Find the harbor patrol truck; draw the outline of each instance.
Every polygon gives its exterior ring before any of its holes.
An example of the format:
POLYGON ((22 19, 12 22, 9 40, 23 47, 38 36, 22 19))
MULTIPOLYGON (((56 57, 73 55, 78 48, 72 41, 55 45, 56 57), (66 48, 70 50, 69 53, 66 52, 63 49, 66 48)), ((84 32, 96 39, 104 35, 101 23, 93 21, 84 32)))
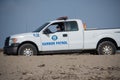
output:
POLYGON ((112 55, 116 53, 116 50, 120 49, 120 30, 119 28, 111 29, 88 29, 86 28, 86 24, 82 23, 83 22, 79 19, 67 19, 67 17, 61 17, 56 20, 47 22, 33 32, 25 33, 20 34, 12 35, 6 38, 4 48, 4 54, 9 54, 7 55, 13 54, 29 56, 46 53, 61 53, 68 52, 66 53, 74 52, 78 52, 89 51, 89 53, 92 53, 94 50, 97 54, 102 55, 112 55), (59 27, 59 31, 58 29, 59 27))

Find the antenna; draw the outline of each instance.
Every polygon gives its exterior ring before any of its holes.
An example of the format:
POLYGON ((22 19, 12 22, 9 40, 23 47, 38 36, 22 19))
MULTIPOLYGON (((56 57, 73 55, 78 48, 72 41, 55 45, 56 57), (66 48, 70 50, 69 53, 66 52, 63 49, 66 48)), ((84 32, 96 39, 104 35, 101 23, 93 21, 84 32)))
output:
POLYGON ((27 23, 26 25, 26 33, 27 31, 27 23))

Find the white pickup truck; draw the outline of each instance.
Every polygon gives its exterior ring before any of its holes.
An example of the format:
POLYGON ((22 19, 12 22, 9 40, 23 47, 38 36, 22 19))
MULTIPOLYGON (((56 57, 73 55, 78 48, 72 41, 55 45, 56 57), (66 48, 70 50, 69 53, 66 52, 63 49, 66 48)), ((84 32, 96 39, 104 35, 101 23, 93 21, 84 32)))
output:
POLYGON ((4 48, 4 54, 15 54, 29 56, 38 54, 56 52, 54 53, 71 52, 77 52, 88 51, 91 53, 96 50, 97 54, 107 55, 111 55, 116 53, 117 52, 115 51, 120 49, 120 29, 116 28, 118 29, 86 29, 86 25, 82 23, 83 22, 79 19, 66 19, 62 18, 64 19, 60 19, 48 22, 43 25, 34 31, 29 33, 25 33, 13 35, 6 38, 4 48))

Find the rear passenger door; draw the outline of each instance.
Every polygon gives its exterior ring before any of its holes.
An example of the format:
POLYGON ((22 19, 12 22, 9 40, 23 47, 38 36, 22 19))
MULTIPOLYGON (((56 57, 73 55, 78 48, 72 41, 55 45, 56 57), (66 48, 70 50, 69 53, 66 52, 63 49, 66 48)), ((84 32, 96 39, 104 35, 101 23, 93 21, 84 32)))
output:
POLYGON ((66 27, 66 31, 68 36, 69 48, 70 49, 74 49, 72 50, 79 49, 83 49, 83 33, 82 29, 79 29, 77 22, 78 21, 69 21, 65 23, 66 27))

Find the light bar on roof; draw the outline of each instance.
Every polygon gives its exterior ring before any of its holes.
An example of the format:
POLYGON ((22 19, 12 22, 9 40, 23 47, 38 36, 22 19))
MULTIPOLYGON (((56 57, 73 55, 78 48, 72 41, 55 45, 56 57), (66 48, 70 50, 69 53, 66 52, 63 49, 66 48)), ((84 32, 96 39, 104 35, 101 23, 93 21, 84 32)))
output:
POLYGON ((66 16, 62 16, 64 17, 60 17, 55 20, 67 20, 69 18, 66 16))

